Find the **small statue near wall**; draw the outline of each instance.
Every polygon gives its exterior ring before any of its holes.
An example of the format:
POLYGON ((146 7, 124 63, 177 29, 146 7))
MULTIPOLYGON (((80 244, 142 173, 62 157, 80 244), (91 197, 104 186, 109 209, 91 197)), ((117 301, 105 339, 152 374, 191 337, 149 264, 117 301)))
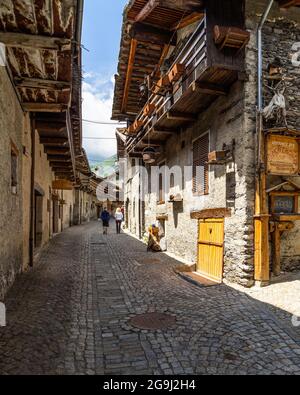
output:
POLYGON ((287 117, 287 105, 285 95, 286 90, 289 84, 293 79, 287 76, 283 69, 281 61, 279 58, 275 58, 273 62, 268 65, 268 74, 266 78, 268 82, 264 85, 269 91, 272 97, 269 104, 265 107, 263 111, 263 115, 266 121, 274 123, 276 124, 271 126, 279 127, 283 126, 288 128, 287 117))

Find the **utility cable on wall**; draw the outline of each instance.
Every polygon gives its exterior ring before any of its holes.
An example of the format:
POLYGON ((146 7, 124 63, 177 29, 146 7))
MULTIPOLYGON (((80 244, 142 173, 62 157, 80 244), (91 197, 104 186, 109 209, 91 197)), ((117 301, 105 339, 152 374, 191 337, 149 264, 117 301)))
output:
POLYGON ((82 122, 94 124, 106 125, 119 126, 123 126, 127 124, 125 122, 121 123, 123 122, 117 123, 111 122, 99 121, 95 121, 83 119, 82 118, 82 122))

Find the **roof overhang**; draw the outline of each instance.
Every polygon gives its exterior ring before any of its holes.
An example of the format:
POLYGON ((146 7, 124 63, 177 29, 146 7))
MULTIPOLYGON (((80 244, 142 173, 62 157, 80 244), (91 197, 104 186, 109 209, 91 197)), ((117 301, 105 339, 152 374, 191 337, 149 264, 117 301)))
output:
POLYGON ((176 44, 176 31, 181 28, 198 21, 203 17, 204 0, 131 0, 125 9, 119 58, 118 73, 115 77, 115 89, 112 119, 123 121, 127 119, 134 119, 142 107, 146 99, 141 98, 139 88, 146 75, 156 74, 172 46, 176 44))
POLYGON ((83 0, 68 0, 42 1, 6 0, 1 2, 0 9, 0 42, 4 44, 6 49, 7 69, 24 112, 29 112, 34 115, 36 126, 53 170, 58 177, 75 179, 75 154, 81 153, 81 49, 80 45, 82 24, 83 0))

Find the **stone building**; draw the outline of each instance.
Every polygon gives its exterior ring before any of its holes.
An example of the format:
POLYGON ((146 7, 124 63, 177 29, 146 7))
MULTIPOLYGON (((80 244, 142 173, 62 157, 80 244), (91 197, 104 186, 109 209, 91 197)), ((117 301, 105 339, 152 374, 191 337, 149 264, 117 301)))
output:
POLYGON ((278 258, 283 270, 300 269, 300 249, 298 204, 300 181, 297 177, 300 168, 290 177, 290 173, 266 174, 267 163, 260 159, 263 149, 267 151, 264 138, 270 135, 291 138, 299 135, 299 97, 298 89, 299 69, 292 60, 294 43, 300 38, 300 10, 295 1, 274 1, 262 31, 262 45, 264 84, 270 86, 263 91, 266 106, 272 98, 274 81, 282 81, 283 74, 294 81, 284 92, 287 108, 285 121, 263 119, 263 131, 258 126, 261 113, 257 113, 258 98, 258 58, 257 37, 258 27, 269 2, 256 0, 224 0, 221 7, 215 0, 181 2, 174 0, 161 3, 131 0, 125 10, 113 111, 113 120, 128 120, 128 128, 122 132, 124 144, 120 146, 121 156, 126 158, 124 188, 127 227, 140 238, 151 224, 158 223, 165 237, 167 251, 195 266, 198 272, 219 282, 225 279, 251 287, 256 280, 262 283, 269 281, 271 273, 278 274, 278 258), (270 206, 276 190, 275 201, 285 205, 288 193, 295 197, 293 211, 284 216, 270 206), (270 71, 274 62, 280 62, 279 71, 272 76, 270 71), (145 170, 154 172, 152 179, 143 177, 145 170))
POLYGON ((96 216, 96 191, 97 185, 82 147, 81 124, 81 33, 83 4, 81 0, 71 2, 67 1, 52 2, 49 8, 46 2, 0 2, 0 33, 1 53, 0 76, 0 212, 0 299, 1 301, 17 275, 33 266, 36 256, 54 235, 75 224, 90 220, 96 216))

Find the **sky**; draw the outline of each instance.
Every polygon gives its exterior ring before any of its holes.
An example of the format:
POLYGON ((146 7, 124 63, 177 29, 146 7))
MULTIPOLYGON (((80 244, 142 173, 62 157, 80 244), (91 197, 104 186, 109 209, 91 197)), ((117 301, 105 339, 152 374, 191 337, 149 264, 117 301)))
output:
MULTIPOLYGON (((126 0, 85 0, 84 20, 82 42, 83 48, 83 119, 92 121, 111 122, 112 105, 114 86, 114 76, 117 71, 117 67, 121 34, 122 16, 124 8, 128 1, 126 0)), ((83 145, 87 152, 91 165, 96 162, 112 156, 116 153, 116 140, 97 140, 85 139, 88 137, 97 137, 114 138, 116 126, 91 124, 83 122, 83 145)))

